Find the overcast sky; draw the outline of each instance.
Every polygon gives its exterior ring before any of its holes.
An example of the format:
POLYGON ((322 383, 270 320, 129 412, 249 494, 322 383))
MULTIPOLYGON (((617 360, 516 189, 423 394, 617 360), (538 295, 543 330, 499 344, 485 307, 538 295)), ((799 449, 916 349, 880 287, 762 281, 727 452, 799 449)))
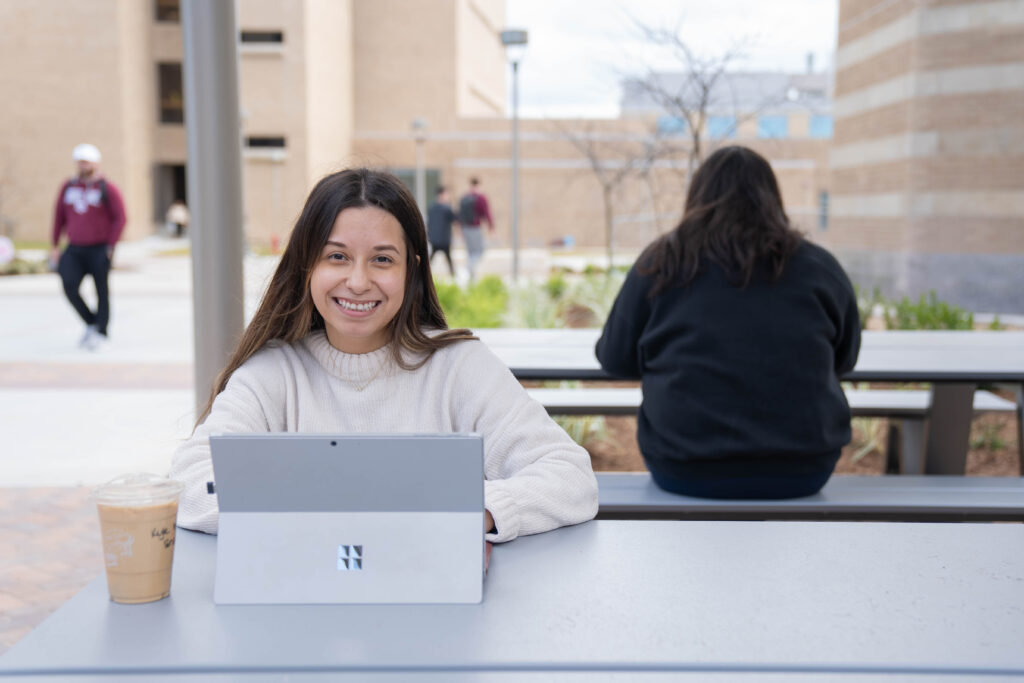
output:
POLYGON ((669 70, 678 63, 644 42, 634 24, 634 19, 648 26, 681 27, 680 34, 699 55, 716 56, 739 42, 744 42, 746 58, 735 62, 737 69, 805 71, 808 52, 814 55, 815 71, 832 66, 835 46, 838 0, 630 0, 506 0, 506 27, 527 29, 530 41, 520 66, 520 115, 525 117, 618 116, 620 81, 623 75, 643 73, 645 66, 669 70))

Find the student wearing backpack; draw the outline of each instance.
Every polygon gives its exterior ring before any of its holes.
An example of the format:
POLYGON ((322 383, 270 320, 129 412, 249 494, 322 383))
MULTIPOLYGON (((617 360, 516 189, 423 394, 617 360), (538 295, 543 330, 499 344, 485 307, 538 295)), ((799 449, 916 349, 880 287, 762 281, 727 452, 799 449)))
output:
POLYGON ((81 144, 74 148, 72 157, 77 167, 77 175, 64 183, 57 198, 52 236, 51 263, 55 263, 67 298, 86 325, 86 330, 80 342, 81 347, 94 350, 106 339, 109 319, 109 301, 108 278, 115 246, 121 235, 127 218, 119 190, 99 173, 100 151, 92 144, 81 144), (86 274, 93 278, 97 295, 97 309, 91 310, 80 295, 80 286, 86 274), (62 254, 59 247, 61 236, 67 232, 67 245, 62 254))
POLYGON ((492 234, 495 230, 486 196, 479 190, 480 180, 474 176, 470 180, 470 191, 460 199, 458 219, 460 223, 468 254, 468 265, 471 281, 475 280, 476 267, 482 258, 484 251, 484 242, 481 227, 481 222, 485 220, 492 234))

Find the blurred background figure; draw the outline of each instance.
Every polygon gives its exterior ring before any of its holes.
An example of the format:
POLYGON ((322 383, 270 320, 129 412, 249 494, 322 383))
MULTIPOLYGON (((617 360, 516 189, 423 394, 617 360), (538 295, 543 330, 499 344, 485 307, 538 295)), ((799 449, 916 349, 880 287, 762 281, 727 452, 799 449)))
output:
POLYGON ((94 350, 107 339, 109 318, 109 302, 108 279, 115 246, 120 238, 126 222, 126 216, 120 191, 99 172, 100 152, 93 144, 80 144, 74 148, 72 158, 76 165, 77 175, 63 183, 57 198, 51 243, 50 259, 61 277, 65 294, 73 307, 86 324, 86 330, 80 342, 81 347, 94 350), (80 286, 86 274, 93 278, 97 297, 96 311, 91 310, 80 294, 80 286), (58 248, 63 233, 67 234, 67 245, 62 254, 58 248))
POLYGON ((473 176, 470 180, 470 190, 460 199, 458 219, 460 223, 468 254, 468 264, 470 275, 470 282, 475 280, 476 268, 483 256, 484 250, 484 239, 482 234, 481 223, 486 222, 491 233, 495 233, 495 228, 487 198, 479 188, 480 180, 473 176))
POLYGON ((165 220, 169 230, 174 236, 179 238, 183 236, 190 220, 190 215, 187 207, 181 199, 176 199, 169 207, 166 213, 165 220))
POLYGON ((440 185, 437 189, 435 201, 430 205, 428 212, 428 238, 431 250, 430 257, 431 263, 434 255, 439 252, 443 253, 447 261, 450 274, 454 277, 455 273, 450 252, 452 227, 453 222, 458 222, 456 214, 450 205, 450 197, 446 187, 440 185))

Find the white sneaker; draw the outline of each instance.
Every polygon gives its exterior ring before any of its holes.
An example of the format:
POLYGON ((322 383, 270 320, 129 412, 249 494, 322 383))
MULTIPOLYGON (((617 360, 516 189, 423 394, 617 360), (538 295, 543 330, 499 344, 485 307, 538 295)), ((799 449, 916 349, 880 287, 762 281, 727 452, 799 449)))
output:
POLYGON ((97 331, 93 338, 90 350, 94 352, 105 350, 109 344, 108 337, 98 332, 97 331))
POLYGON ((88 325, 79 343, 79 347, 82 348, 91 350, 93 348, 95 341, 95 337, 100 336, 95 325, 88 325))
POLYGON ((91 351, 95 351, 105 346, 108 340, 107 336, 100 333, 98 331, 94 326, 90 326, 87 330, 86 335, 82 341, 82 347, 91 351))

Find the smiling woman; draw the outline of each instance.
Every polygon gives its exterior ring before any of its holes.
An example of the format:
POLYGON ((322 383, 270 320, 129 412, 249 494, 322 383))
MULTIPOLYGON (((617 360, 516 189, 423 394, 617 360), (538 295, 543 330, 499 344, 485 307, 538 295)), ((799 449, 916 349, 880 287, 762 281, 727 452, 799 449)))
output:
POLYGON ((221 373, 193 434, 173 455, 171 476, 187 484, 179 508, 179 525, 215 534, 219 522, 216 497, 207 493, 206 482, 213 480, 208 437, 216 433, 290 432, 327 433, 437 433, 476 432, 484 435, 485 538, 496 543, 591 519, 597 511, 597 488, 589 457, 529 396, 503 363, 468 330, 449 330, 434 289, 427 253, 426 230, 414 199, 394 175, 356 168, 322 178, 310 194, 261 303, 225 370, 221 373))
POLYGON ((387 328, 398 312, 403 301, 406 270, 406 248, 401 226, 392 215, 376 207, 345 208, 337 217, 330 236, 312 273, 310 287, 313 303, 325 323, 327 336, 332 346, 348 353, 368 353, 384 346, 387 340, 387 328))

